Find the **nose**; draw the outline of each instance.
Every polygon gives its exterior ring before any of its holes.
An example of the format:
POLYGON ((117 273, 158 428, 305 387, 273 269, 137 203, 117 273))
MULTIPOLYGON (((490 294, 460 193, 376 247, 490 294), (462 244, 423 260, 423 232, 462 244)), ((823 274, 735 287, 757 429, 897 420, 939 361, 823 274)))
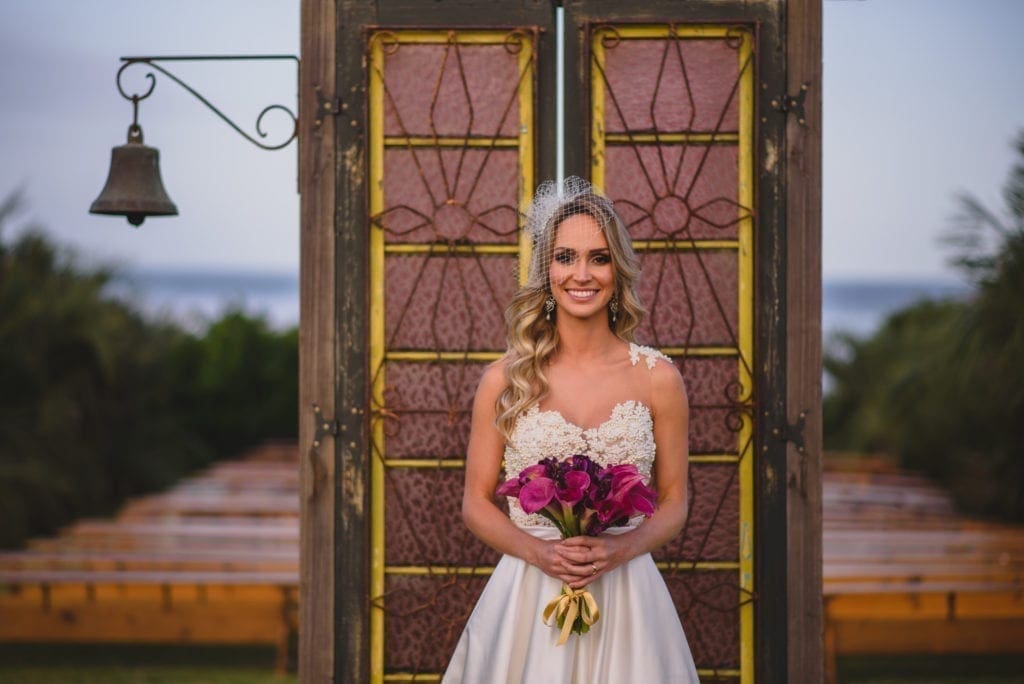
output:
POLYGON ((584 258, 578 259, 573 275, 574 279, 579 282, 585 282, 590 280, 591 276, 589 272, 589 266, 588 259, 584 258))

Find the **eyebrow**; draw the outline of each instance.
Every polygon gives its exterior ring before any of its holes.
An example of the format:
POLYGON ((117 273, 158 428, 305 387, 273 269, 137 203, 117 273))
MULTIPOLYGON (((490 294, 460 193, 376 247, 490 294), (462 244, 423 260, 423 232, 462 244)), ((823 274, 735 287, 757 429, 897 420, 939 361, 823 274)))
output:
MULTIPOLYGON (((591 254, 610 253, 610 248, 605 247, 603 248, 597 248, 588 250, 587 254, 591 254)), ((560 252, 568 252, 575 253, 578 251, 573 248, 565 246, 559 247, 554 247, 553 251, 557 253, 560 252)))

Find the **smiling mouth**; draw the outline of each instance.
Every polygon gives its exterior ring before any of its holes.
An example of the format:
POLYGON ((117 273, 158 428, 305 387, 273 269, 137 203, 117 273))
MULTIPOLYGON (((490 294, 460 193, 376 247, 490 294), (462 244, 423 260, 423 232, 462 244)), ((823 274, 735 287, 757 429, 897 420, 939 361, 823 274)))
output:
POLYGON ((589 301, 597 295, 598 290, 594 289, 565 289, 565 292, 575 301, 582 302, 589 301))

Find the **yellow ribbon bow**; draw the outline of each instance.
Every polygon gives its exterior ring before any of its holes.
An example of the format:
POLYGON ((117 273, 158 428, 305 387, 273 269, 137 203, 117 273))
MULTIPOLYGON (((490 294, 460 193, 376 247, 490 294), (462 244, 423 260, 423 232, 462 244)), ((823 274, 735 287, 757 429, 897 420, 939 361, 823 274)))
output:
POLYGON ((567 641, 577 617, 581 618, 583 622, 588 628, 599 620, 600 614, 594 597, 586 588, 574 590, 567 585, 563 585, 562 593, 550 601, 544 609, 542 618, 545 625, 549 624, 550 617, 554 616, 556 623, 561 623, 561 632, 557 645, 563 645, 567 641))

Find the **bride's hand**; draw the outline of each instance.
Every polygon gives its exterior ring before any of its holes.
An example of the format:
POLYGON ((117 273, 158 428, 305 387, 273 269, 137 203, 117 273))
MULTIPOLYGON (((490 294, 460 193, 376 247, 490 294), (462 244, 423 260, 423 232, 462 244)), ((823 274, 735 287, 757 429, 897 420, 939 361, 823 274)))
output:
POLYGON ((541 542, 536 552, 533 563, 546 574, 571 586, 578 584, 580 580, 593 574, 593 566, 589 561, 585 561, 586 551, 581 548, 566 545, 563 540, 538 540, 541 542))
POLYGON ((571 537, 559 542, 560 552, 573 559, 576 568, 582 567, 584 571, 582 575, 567 583, 573 589, 583 588, 611 570, 631 560, 636 554, 632 552, 627 535, 604 535, 595 537, 591 536, 581 536, 571 537))

